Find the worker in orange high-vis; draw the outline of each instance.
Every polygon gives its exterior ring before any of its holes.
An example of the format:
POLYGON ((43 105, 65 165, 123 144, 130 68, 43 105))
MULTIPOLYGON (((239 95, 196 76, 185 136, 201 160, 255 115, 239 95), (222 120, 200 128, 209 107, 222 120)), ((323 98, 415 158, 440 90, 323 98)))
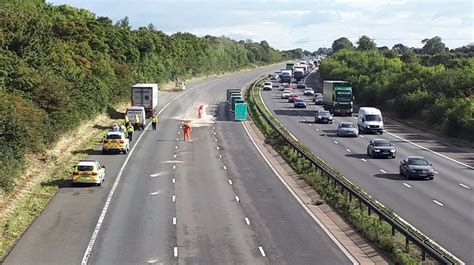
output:
POLYGON ((189 122, 185 122, 183 126, 182 125, 183 133, 184 141, 188 141, 190 140, 190 136, 192 131, 192 128, 189 122))
POLYGON ((201 119, 202 118, 203 110, 204 106, 202 105, 200 105, 198 109, 198 119, 201 119))

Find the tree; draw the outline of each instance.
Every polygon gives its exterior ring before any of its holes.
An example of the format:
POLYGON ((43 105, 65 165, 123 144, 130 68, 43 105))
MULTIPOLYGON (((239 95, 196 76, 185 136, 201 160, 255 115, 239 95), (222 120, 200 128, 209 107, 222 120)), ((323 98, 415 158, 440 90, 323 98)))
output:
POLYGON ((446 46, 445 45, 442 41, 442 38, 438 36, 436 36, 430 39, 426 39, 422 40, 422 42, 424 45, 421 50, 421 53, 426 54, 432 55, 437 54, 444 53, 445 51, 446 46))
POLYGON ((419 60, 416 54, 413 50, 409 49, 408 49, 404 51, 401 56, 401 60, 406 63, 414 63, 419 61, 419 60))
POLYGON ((401 53, 408 49, 408 47, 400 43, 396 44, 392 47, 392 50, 394 50, 398 52, 399 53, 401 53))
POLYGON ((367 51, 368 50, 376 49, 376 45, 374 41, 367 36, 366 35, 362 35, 357 42, 357 50, 367 51))
POLYGON ((335 40, 332 45, 332 49, 334 53, 342 49, 350 49, 354 48, 353 44, 349 39, 345 37, 342 37, 335 40))

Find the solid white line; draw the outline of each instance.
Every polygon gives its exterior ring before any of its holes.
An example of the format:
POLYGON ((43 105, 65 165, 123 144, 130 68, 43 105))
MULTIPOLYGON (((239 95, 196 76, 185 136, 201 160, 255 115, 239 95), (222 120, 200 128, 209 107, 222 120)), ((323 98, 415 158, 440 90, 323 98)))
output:
POLYGON ((240 198, 237 196, 235 196, 236 201, 239 202, 240 202, 240 198))
POLYGON ((176 247, 174 247, 174 256, 175 258, 178 257, 178 248, 176 247))
POLYGON ((366 159, 362 158, 360 159, 364 162, 368 161, 366 159))
POLYGON ((287 189, 304 209, 322 229, 346 256, 354 265, 359 264, 359 263, 349 252, 337 239, 324 225, 314 214, 308 207, 301 199, 293 190, 278 172, 269 161, 263 153, 260 148, 250 134, 244 123, 241 123, 248 136, 252 142, 256 149, 260 154, 262 158, 266 161, 267 165, 271 168, 274 173, 280 180, 287 189))
POLYGON ((441 157, 456 163, 470 169, 474 169, 474 167, 472 167, 466 164, 449 157, 440 153, 433 151, 430 149, 415 143, 411 141, 405 139, 399 136, 389 132, 386 132, 386 133, 413 145, 422 149, 428 151, 441 157))
POLYGON ((440 206, 444 206, 445 205, 440 202, 436 200, 433 200, 433 202, 440 206))
POLYGON ((259 248, 260 252, 263 257, 266 257, 266 255, 264 251, 263 247, 259 246, 259 248))
POLYGON ((245 222, 248 223, 246 224, 250 226, 250 222, 249 218, 245 217, 245 222))
POLYGON ((346 149, 347 152, 351 152, 351 150, 350 149, 346 149))
POLYGON ((172 180, 173 185, 174 184, 175 184, 176 181, 174 177, 172 180))
POLYGON ((468 189, 472 189, 470 187, 462 183, 459 183, 460 186, 465 188, 468 189))
POLYGON ((409 188, 413 187, 412 186, 406 183, 403 183, 403 185, 409 188))
POLYGON ((380 169, 381 172, 385 174, 386 173, 388 173, 382 169, 380 169))
POLYGON ((176 200, 176 196, 174 194, 172 197, 172 201, 175 202, 176 200))
POLYGON ((173 225, 176 225, 177 221, 176 223, 176 217, 173 217, 173 225))
POLYGON ((228 179, 229 184, 232 185, 233 184, 232 180, 228 179))
MULTIPOLYGON (((132 148, 128 154, 118 173, 113 185, 109 193, 92 235, 82 259, 81 264, 86 265, 87 263, 98 235, 112 199, 116 189, 120 181, 126 166, 128 162, 136 147, 139 143, 145 133, 141 133, 137 140, 136 144, 132 148)), ((191 91, 198 87, 207 83, 209 83, 205 82, 190 89, 183 93, 178 95, 166 104, 157 114, 159 116, 169 106, 175 101, 184 95, 188 94, 190 90, 191 91)), ((146 131, 151 126, 150 122, 145 129, 146 131)))

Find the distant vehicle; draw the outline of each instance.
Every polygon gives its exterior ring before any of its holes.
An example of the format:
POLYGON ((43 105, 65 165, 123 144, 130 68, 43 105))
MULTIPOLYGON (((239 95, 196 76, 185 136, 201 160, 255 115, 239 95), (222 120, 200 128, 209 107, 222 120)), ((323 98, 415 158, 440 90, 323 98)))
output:
POLYGON ((299 100, 299 96, 298 95, 292 94, 293 95, 289 96, 288 101, 290 103, 294 103, 298 98, 299 100))
POLYGON ((321 110, 317 110, 315 116, 315 123, 327 123, 332 124, 333 121, 333 117, 329 111, 321 110))
POLYGON ((314 90, 312 88, 307 87, 307 89, 306 87, 303 94, 305 95, 309 95, 310 96, 314 95, 314 90))
POLYGON ((265 91, 272 91, 272 83, 270 82, 265 82, 262 86, 262 90, 265 91))
POLYGON ((322 105, 323 103, 323 96, 321 95, 322 96, 317 96, 313 97, 313 101, 315 102, 315 105, 322 105))
POLYGON ((158 88, 159 90, 158 84, 135 84, 131 89, 131 106, 140 106, 144 107, 145 111, 148 116, 151 116, 153 112, 155 112, 158 105, 158 88))
POLYGON ((80 160, 76 166, 74 166, 74 170, 72 174, 71 182, 74 187, 76 184, 83 183, 94 184, 100 187, 105 178, 105 166, 101 165, 97 160, 80 160))
POLYGON ((359 132, 363 133, 367 133, 372 132, 383 134, 383 129, 384 127, 382 115, 379 109, 371 107, 362 107, 359 109, 358 118, 358 124, 359 132))
POLYGON ((344 136, 350 136, 357 137, 358 135, 358 130, 355 124, 351 122, 342 122, 338 125, 337 130, 337 135, 341 137, 344 136))
POLYGON ((298 98, 299 99, 295 99, 294 102, 294 108, 306 108, 306 101, 305 103, 304 99, 298 98))
POLYGON ((305 86, 307 85, 298 83, 296 87, 298 89, 304 89, 307 87, 305 86))
MULTIPOLYGON (((321 101, 323 97, 324 96, 320 93, 314 93, 313 100, 313 102, 316 102, 316 98, 321 97, 321 101)), ((321 103, 322 105, 322 102, 321 103)))
POLYGON ((290 91, 286 90, 281 94, 281 99, 287 99, 294 94, 290 91))
POLYGON ((145 108, 142 106, 132 106, 128 108, 127 107, 126 114, 135 130, 143 130, 146 126, 147 121, 146 120, 146 115, 145 108), (135 116, 139 117, 138 118, 138 122, 135 122, 135 116))
POLYGON ((291 83, 292 79, 292 72, 289 70, 283 70, 280 75, 280 81, 281 83, 288 82, 286 83, 291 83))
POLYGON ((276 74, 272 74, 271 76, 271 80, 276 81, 274 80, 278 80, 278 75, 276 74))
POLYGON ((103 147, 102 149, 103 153, 109 152, 112 151, 118 152, 122 152, 125 154, 130 150, 129 139, 126 137, 124 132, 108 132, 103 141, 103 147))
POLYGON ((371 156, 375 158, 378 157, 382 157, 395 158, 396 156, 396 151, 394 146, 391 141, 384 139, 372 139, 369 143, 367 147, 367 155, 371 156))
POLYGON ((295 64, 293 63, 287 63, 286 66, 286 70, 290 70, 293 71, 295 66, 295 64))
POLYGON ((329 110, 333 114, 342 114, 351 115, 353 110, 353 97, 351 84, 345 81, 323 81, 323 105, 325 110, 329 110))
POLYGON ((305 61, 300 61, 299 64, 301 65, 305 65, 308 63, 305 61))
POLYGON ((399 171, 400 175, 405 176, 409 179, 416 178, 426 179, 426 178, 430 179, 434 179, 434 171, 431 164, 424 158, 419 156, 408 156, 403 158, 400 162, 399 171))
POLYGON ((296 81, 300 81, 300 80, 304 79, 305 75, 305 71, 304 68, 298 67, 296 67, 293 73, 293 77, 294 77, 296 81))

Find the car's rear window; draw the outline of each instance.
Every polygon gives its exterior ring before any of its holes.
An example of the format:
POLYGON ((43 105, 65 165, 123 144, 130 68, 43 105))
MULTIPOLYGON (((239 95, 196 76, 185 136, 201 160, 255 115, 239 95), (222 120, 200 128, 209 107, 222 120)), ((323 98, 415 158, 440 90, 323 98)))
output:
POLYGON ((78 165, 77 168, 78 171, 93 171, 94 167, 92 166, 78 165))
POLYGON ((115 134, 111 134, 106 136, 108 137, 105 139, 121 139, 122 138, 121 135, 115 134))
POLYGON ((355 125, 353 124, 341 124, 341 127, 346 128, 355 128, 355 125))
POLYGON ((408 164, 411 165, 426 165, 430 164, 424 159, 418 158, 409 158, 408 160, 408 164))
POLYGON ((374 145, 379 146, 391 146, 391 143, 388 141, 374 141, 374 145))

